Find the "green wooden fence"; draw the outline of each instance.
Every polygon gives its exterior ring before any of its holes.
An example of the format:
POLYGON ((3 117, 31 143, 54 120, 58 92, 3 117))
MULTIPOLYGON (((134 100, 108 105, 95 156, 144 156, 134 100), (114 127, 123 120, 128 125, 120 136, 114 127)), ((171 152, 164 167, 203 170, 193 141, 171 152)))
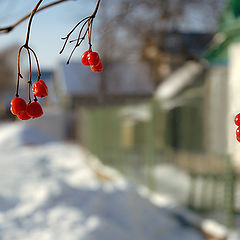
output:
POLYGON ((229 226, 233 226, 234 222, 235 207, 234 207, 236 175, 231 165, 230 157, 224 156, 211 156, 203 151, 203 145, 200 140, 204 139, 200 132, 196 137, 199 138, 194 140, 194 136, 191 131, 191 125, 195 128, 201 129, 201 124, 194 120, 192 116, 196 116, 198 120, 200 112, 196 109, 187 109, 179 110, 172 115, 167 112, 160 109, 157 103, 151 101, 145 103, 150 114, 149 119, 139 119, 135 116, 127 115, 122 115, 122 110, 127 106, 98 106, 81 109, 81 139, 81 143, 85 145, 89 150, 95 154, 106 164, 113 166, 119 170, 134 182, 146 185, 152 190, 162 192, 157 187, 158 184, 153 172, 156 166, 166 165, 171 165, 183 172, 190 178, 190 185, 186 205, 200 212, 209 213, 217 213, 219 220, 229 226), (178 123, 182 126, 178 131, 179 137, 173 134, 172 125, 169 125, 169 119, 175 117, 173 124, 178 123), (188 133, 184 134, 184 130, 188 129, 188 133), (189 145, 189 148, 183 148, 189 145), (180 142, 182 138, 184 142, 180 142), (183 146, 182 150, 179 146, 183 146))

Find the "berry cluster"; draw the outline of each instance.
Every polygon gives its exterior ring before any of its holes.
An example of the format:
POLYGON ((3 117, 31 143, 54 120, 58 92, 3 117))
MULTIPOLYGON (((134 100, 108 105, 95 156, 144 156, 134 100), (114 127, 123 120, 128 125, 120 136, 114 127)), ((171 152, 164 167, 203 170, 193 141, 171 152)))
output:
POLYGON ((83 65, 87 66, 91 66, 90 67, 93 72, 101 72, 103 71, 103 67, 102 62, 97 52, 93 52, 90 50, 89 50, 85 52, 84 53, 82 56, 82 60, 81 58, 83 65))
POLYGON ((21 98, 17 96, 13 98, 13 100, 11 102, 11 109, 12 114, 16 115, 20 120, 28 120, 32 118, 37 118, 42 116, 43 115, 43 111, 41 106, 37 101, 36 97, 44 97, 48 96, 48 89, 44 81, 42 80, 40 80, 35 83, 34 83, 32 87, 33 93, 35 97, 35 101, 33 102, 29 101, 29 103, 27 104, 24 99, 21 98))
POLYGON ((235 123, 238 127, 236 131, 236 138, 239 143, 240 141, 240 113, 238 114, 237 114, 234 120, 235 123))

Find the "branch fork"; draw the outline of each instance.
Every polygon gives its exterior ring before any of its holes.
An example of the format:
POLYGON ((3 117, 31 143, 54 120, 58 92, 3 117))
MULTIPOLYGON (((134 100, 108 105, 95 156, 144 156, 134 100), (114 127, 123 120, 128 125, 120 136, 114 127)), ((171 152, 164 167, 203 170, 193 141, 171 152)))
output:
POLYGON ((72 56, 76 49, 76 48, 80 46, 87 36, 88 36, 88 40, 89 50, 90 52, 92 49, 92 45, 91 41, 93 25, 94 18, 95 18, 98 11, 101 0, 98 0, 94 11, 92 15, 84 18, 77 23, 72 29, 65 37, 61 38, 64 42, 63 46, 59 53, 60 54, 62 54, 65 49, 68 42, 71 44, 71 43, 76 42, 73 48, 67 61, 67 63, 68 65, 70 61, 72 56), (80 28, 77 39, 68 40, 78 27, 80 27, 80 28))

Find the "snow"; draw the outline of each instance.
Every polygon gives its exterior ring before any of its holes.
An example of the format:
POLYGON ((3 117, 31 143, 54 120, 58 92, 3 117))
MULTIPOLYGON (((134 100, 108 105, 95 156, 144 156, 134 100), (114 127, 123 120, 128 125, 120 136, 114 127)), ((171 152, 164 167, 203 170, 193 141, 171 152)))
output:
POLYGON ((226 233, 227 229, 222 226, 223 225, 218 224, 210 219, 206 219, 203 223, 203 226, 202 227, 208 232, 214 232, 215 236, 219 238, 219 239, 223 239, 226 233))
POLYGON ((183 205, 187 203, 190 189, 190 179, 189 175, 181 169, 174 166, 175 165, 169 164, 162 164, 154 167, 152 174, 156 181, 156 187, 158 191, 168 196, 172 199, 174 199, 175 203, 181 204, 183 205))
POLYGON ((115 170, 105 166, 94 156, 85 149, 75 144, 56 140, 29 124, 18 122, 16 123, 6 123, 0 125, 0 239, 5 240, 56 240, 147 240, 175 240, 179 239, 190 240, 201 240, 205 239, 199 231, 181 218, 179 213, 173 211, 173 204, 168 198, 153 194, 143 187, 138 188, 129 182, 115 170))

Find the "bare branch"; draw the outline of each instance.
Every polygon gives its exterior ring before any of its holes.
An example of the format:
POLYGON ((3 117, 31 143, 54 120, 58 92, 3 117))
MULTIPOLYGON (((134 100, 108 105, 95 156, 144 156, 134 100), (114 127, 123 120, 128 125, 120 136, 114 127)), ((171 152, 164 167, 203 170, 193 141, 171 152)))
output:
POLYGON ((31 13, 30 18, 29 16, 29 21, 27 30, 27 34, 25 44, 26 47, 28 47, 28 45, 30 34, 31 25, 33 18, 33 17, 37 11, 37 10, 42 2, 44 0, 39 0, 37 4, 31 13))
MULTIPOLYGON (((20 19, 15 23, 9 26, 5 27, 1 27, 0 30, 0 34, 3 34, 11 32, 11 31, 21 23, 28 19, 31 15, 31 13, 28 14, 20 19)), ((50 7, 57 5, 64 2, 71 1, 69 0, 60 0, 56 1, 52 3, 46 5, 38 9, 37 12, 39 12, 50 7)))

